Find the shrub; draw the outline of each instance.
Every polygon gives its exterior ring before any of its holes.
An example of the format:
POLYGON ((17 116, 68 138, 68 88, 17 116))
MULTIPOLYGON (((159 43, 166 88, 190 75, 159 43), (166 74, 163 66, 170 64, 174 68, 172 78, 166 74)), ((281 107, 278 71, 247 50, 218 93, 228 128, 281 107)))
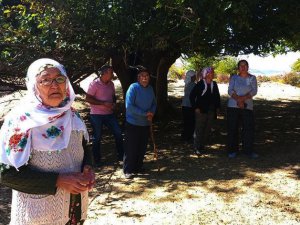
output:
POLYGON ((236 57, 228 57, 230 56, 222 58, 218 61, 216 61, 214 66, 215 68, 215 72, 218 74, 236 74, 237 70, 237 65, 238 61, 236 57))
POLYGON ((217 76, 216 74, 216 79, 218 83, 229 83, 229 79, 230 75, 224 74, 218 74, 217 76))
POLYGON ((300 58, 296 60, 297 61, 293 63, 292 67, 292 71, 295 72, 300 72, 300 58))
POLYGON ((291 72, 286 74, 282 77, 282 79, 283 83, 293 85, 291 86, 295 86, 300 87, 300 74, 299 74, 295 72, 291 72))
POLYGON ((280 75, 274 75, 269 77, 271 82, 276 82, 283 83, 282 78, 284 76, 280 75))
POLYGON ((183 68, 179 67, 177 67, 173 64, 170 68, 168 74, 168 79, 174 80, 183 79, 185 74, 185 70, 183 68))
POLYGON ((267 76, 258 75, 257 78, 257 82, 260 83, 267 82, 271 81, 271 78, 267 76))

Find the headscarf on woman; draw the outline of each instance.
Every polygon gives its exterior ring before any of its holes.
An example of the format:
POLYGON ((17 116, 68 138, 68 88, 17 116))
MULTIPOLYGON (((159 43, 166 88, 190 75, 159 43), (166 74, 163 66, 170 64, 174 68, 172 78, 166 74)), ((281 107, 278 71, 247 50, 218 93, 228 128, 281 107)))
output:
MULTIPOLYGON (((207 75, 208 74, 215 71, 214 70, 212 67, 207 67, 203 69, 202 72, 202 77, 204 84, 204 89, 201 96, 202 96, 206 93, 207 89, 207 84, 205 79, 207 75)), ((210 83, 211 89, 211 93, 213 93, 213 82, 210 83)))
POLYGON ((196 76, 196 72, 192 70, 188 70, 185 75, 185 77, 184 81, 185 85, 189 84, 191 82, 191 78, 194 76, 196 76))
POLYGON ((67 148, 72 130, 80 131, 84 132, 85 139, 89 139, 86 127, 79 115, 71 106, 75 98, 75 94, 67 75, 66 71, 63 65, 54 60, 46 58, 42 58, 35 61, 30 65, 27 72, 26 83, 28 91, 27 96, 21 100, 20 104, 11 111, 6 117, 3 125, 0 131, 0 163, 18 168, 26 164, 30 158, 31 148, 41 151, 49 151, 49 153, 56 151, 62 151, 67 148), (38 95, 36 89, 37 82, 36 77, 47 68, 54 68, 58 69, 61 75, 66 77, 66 97, 58 107, 51 107, 43 105, 41 99, 38 95))

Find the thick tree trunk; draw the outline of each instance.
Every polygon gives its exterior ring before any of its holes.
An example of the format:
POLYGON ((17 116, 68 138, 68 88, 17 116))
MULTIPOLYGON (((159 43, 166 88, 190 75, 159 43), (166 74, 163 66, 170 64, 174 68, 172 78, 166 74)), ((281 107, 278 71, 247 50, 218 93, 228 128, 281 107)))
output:
POLYGON ((157 113, 159 118, 162 118, 167 114, 169 106, 168 101, 168 83, 167 76, 170 66, 176 61, 176 57, 175 59, 162 57, 157 67, 157 73, 156 86, 157 106, 157 113))
POLYGON ((132 82, 132 78, 129 69, 128 71, 128 67, 124 60, 124 58, 120 55, 114 55, 112 58, 112 64, 113 68, 119 79, 121 84, 123 93, 124 100, 125 102, 125 98, 126 92, 132 82))

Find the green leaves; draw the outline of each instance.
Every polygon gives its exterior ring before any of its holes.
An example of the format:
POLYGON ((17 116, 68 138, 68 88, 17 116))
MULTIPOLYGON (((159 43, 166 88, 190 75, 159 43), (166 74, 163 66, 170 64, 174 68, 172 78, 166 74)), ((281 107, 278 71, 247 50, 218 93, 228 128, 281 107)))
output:
MULTIPOLYGON (((198 1, 178 0, 163 0, 149 1, 119 0, 115 1, 105 0, 84 1, 80 0, 52 1, 24 0, 20 1, 1 1, 0 16, 0 42, 10 54, 2 53, 0 60, 9 64, 12 70, 23 71, 34 58, 45 56, 49 56, 62 60, 75 76, 86 71, 92 70, 107 61, 111 56, 118 55, 125 58, 126 64, 131 65, 138 58, 144 63, 154 66, 154 56, 161 55, 168 57, 184 54, 188 56, 201 53, 204 58, 222 55, 236 55, 240 53, 251 53, 260 54, 266 52, 278 50, 285 51, 286 44, 291 49, 299 49, 299 19, 297 15, 300 3, 296 0, 289 2, 272 0, 268 1, 252 0, 231 1, 205 0, 198 1)), ((207 62, 197 65, 201 68, 207 62)))
MULTIPOLYGON (((292 71, 294 72, 298 72, 299 73, 300 71, 300 59, 297 59, 292 65, 292 71)), ((297 75, 299 76, 300 76, 300 75, 297 75)))

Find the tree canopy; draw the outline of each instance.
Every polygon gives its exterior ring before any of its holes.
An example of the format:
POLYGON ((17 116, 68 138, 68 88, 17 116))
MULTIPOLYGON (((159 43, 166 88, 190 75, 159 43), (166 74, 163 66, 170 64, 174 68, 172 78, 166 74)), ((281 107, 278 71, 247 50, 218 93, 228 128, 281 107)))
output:
POLYGON ((300 1, 296 0, 285 1, 271 0, 251 0, 231 1, 203 0, 199 1, 181 0, 147 0, 143 1, 125 0, 68 0, 64 1, 24 0, 2 0, 0 10, 0 76, 22 76, 31 62, 40 57, 50 57, 58 60, 66 66, 72 82, 76 83, 105 63, 110 60, 121 82, 124 92, 134 80, 130 67, 140 64, 147 66, 155 78, 153 83, 158 99, 158 107, 160 111, 167 106, 167 74, 169 68, 182 53, 189 56, 201 53, 205 57, 253 53, 260 54, 276 51, 298 50, 300 46, 299 41, 300 1))

